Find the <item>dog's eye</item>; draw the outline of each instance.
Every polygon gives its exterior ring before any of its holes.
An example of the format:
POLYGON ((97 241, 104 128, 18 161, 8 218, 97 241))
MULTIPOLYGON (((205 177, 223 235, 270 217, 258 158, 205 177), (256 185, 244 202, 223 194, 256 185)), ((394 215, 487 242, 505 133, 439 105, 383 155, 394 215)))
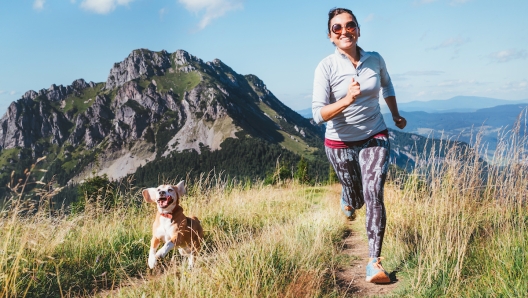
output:
POLYGON ((168 192, 173 192, 173 190, 172 189, 168 189, 168 192))

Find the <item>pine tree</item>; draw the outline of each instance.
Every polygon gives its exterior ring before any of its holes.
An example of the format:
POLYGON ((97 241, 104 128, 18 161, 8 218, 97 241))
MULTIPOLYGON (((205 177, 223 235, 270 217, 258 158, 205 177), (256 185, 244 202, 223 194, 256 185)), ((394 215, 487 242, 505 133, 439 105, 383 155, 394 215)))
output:
POLYGON ((308 166, 307 161, 303 158, 305 157, 301 157, 301 158, 297 165, 297 170, 294 177, 299 183, 305 184, 310 183, 310 179, 308 175, 308 166))

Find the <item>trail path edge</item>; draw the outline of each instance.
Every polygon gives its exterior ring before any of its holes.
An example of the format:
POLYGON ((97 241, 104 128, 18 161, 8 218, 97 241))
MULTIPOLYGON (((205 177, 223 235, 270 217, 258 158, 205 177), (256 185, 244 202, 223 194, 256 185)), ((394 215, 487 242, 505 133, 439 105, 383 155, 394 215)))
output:
POLYGON ((348 227, 344 235, 341 254, 349 256, 352 261, 350 265, 338 268, 335 274, 338 287, 343 297, 384 297, 388 296, 398 287, 399 281, 396 273, 389 268, 385 268, 390 275, 392 282, 389 284, 374 284, 365 281, 366 275, 366 269, 365 267, 369 260, 368 243, 367 241, 359 230, 362 227, 357 218, 347 223, 348 227))

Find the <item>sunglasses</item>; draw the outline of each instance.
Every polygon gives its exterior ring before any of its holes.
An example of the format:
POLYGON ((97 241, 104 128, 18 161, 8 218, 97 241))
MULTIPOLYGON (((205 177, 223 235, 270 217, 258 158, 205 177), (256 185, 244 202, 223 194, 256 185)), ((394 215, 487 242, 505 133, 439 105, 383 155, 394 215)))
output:
MULTIPOLYGON (((345 31, 349 33, 350 33, 354 32, 357 28, 357 23, 353 21, 349 21, 345 26, 345 31)), ((331 28, 331 29, 333 33, 338 35, 343 33, 343 28, 341 24, 334 24, 331 28)))

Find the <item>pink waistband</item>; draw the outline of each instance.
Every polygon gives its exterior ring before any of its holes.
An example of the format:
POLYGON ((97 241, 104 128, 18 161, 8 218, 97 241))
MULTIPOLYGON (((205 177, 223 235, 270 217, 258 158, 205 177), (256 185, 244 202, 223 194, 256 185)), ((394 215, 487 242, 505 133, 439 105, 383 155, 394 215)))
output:
POLYGON ((325 138, 325 146, 330 148, 337 149, 341 149, 348 148, 353 146, 357 146, 361 145, 370 140, 374 138, 380 138, 387 137, 389 136, 388 131, 387 129, 384 130, 364 140, 356 141, 346 141, 332 140, 325 138))

